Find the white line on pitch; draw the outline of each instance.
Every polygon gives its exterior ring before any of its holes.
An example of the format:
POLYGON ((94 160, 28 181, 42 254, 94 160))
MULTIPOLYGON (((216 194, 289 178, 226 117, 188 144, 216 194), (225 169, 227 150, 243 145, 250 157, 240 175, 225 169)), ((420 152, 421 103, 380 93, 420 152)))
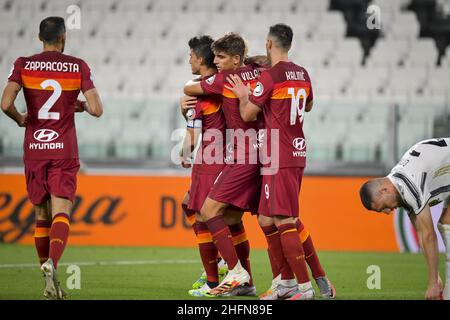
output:
MULTIPOLYGON (((68 262, 58 264, 61 266, 77 265, 80 266, 87 266, 110 265, 145 265, 168 264, 189 264, 200 263, 200 260, 131 260, 127 261, 94 261, 86 262, 88 261, 80 262, 68 262)), ((28 263, 24 264, 0 264, 0 268, 34 268, 39 267, 38 263, 28 263)))

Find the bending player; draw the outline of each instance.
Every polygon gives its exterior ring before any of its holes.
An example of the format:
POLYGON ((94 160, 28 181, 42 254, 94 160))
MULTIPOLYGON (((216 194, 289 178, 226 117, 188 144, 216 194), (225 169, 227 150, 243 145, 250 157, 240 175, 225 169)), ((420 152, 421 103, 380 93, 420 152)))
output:
MULTIPOLYGON (((251 121, 257 118, 260 113, 264 113, 267 140, 271 161, 263 161, 265 168, 273 171, 263 170, 262 186, 258 220, 266 236, 273 267, 277 264, 282 277, 272 292, 267 294, 261 299, 284 299, 307 300, 314 298, 314 291, 310 283, 305 261, 305 252, 297 230, 303 230, 300 222, 297 218, 299 209, 298 200, 306 156, 306 146, 302 128, 304 111, 310 111, 312 107, 312 91, 310 79, 305 69, 289 61, 288 55, 293 35, 290 26, 278 24, 271 27, 267 38, 266 47, 272 68, 262 73, 251 96, 248 87, 235 75, 230 75, 227 79, 231 85, 225 86, 240 99, 240 114, 244 121, 251 121)), ((310 263, 323 297, 334 298, 335 294, 334 288, 325 276, 311 242, 308 248, 315 259, 310 263)), ((302 240, 306 241, 309 236, 305 231, 302 240)))
POLYGON ((92 81, 90 69, 84 61, 78 58, 63 54, 66 36, 64 19, 59 17, 48 17, 40 23, 39 38, 43 43, 43 52, 29 57, 20 57, 15 62, 2 96, 1 103, 2 110, 21 127, 25 127, 24 148, 24 162, 28 197, 33 204, 36 215, 35 243, 45 281, 44 296, 50 299, 63 299, 67 296, 62 289, 57 277, 56 271, 68 239, 70 215, 75 194, 79 167, 78 151, 74 118, 74 112, 86 111, 93 116, 100 117, 103 111, 102 103, 92 81), (20 114, 13 103, 22 87, 27 105, 27 113, 20 114), (81 89, 88 103, 76 101, 81 89))
POLYGON ((440 138, 421 141, 410 148, 403 156, 387 177, 372 179, 363 184, 360 190, 360 197, 365 209, 390 214, 395 208, 402 207, 409 211, 409 216, 418 234, 419 240, 428 266, 428 287, 425 295, 425 299, 441 299, 443 290, 438 271, 439 262, 437 236, 434 227, 431 215, 430 207, 444 201, 444 207, 438 224, 438 228, 444 241, 446 249, 446 278, 443 296, 446 300, 450 300, 450 211, 449 207, 450 199, 450 138, 440 138))

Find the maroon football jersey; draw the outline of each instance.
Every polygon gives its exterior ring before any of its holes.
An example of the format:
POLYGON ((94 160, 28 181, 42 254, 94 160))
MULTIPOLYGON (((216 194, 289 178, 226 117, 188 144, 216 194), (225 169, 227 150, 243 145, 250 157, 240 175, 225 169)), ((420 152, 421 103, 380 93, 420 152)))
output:
POLYGON ((28 57, 21 57, 16 60, 8 80, 22 85, 27 107, 28 119, 24 141, 24 159, 35 160, 60 159, 78 159, 78 149, 74 119, 75 105, 80 89, 83 93, 88 90, 94 88, 89 67, 83 60, 54 51, 48 51, 28 57))
POLYGON ((197 152, 196 159, 192 171, 207 174, 218 174, 222 169, 224 165, 225 148, 224 144, 226 125, 224 115, 222 111, 222 96, 218 95, 211 95, 209 96, 201 96, 197 97, 197 103, 195 109, 195 113, 193 117, 193 127, 196 127, 197 121, 201 121, 202 133, 202 140, 201 145, 197 152))
POLYGON ((241 163, 249 163, 249 153, 254 151, 257 155, 257 150, 262 142, 259 140, 258 131, 264 128, 263 116, 259 117, 256 121, 248 122, 243 121, 240 114, 239 107, 239 99, 228 89, 224 85, 229 85, 226 79, 228 75, 235 74, 240 76, 245 85, 249 84, 253 88, 255 87, 257 80, 260 75, 261 69, 258 65, 251 64, 239 68, 235 70, 222 71, 207 79, 201 81, 201 87, 206 94, 218 94, 223 96, 223 103, 222 107, 226 122, 226 128, 234 130, 234 161, 241 163))
POLYGON ((279 168, 294 167, 305 167, 306 163, 306 143, 303 131, 303 122, 306 103, 313 100, 313 93, 310 79, 306 70, 302 67, 290 62, 281 61, 271 68, 262 73, 249 100, 256 105, 261 107, 263 111, 268 140, 269 155, 276 154, 270 149, 271 145, 271 130, 278 129, 279 143, 274 142, 274 146, 278 146, 279 156, 279 168))

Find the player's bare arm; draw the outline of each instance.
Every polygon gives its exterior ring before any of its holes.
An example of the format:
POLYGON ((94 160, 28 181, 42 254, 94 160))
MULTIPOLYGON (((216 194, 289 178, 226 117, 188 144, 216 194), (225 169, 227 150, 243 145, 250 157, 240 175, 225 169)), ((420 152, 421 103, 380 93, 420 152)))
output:
POLYGON ((231 91, 237 96, 240 101, 240 106, 239 106, 241 118, 247 122, 256 120, 258 113, 261 112, 261 108, 249 101, 249 96, 251 92, 250 83, 246 86, 242 81, 240 77, 236 75, 231 75, 227 77, 227 80, 230 85, 225 85, 225 87, 231 91))
POLYGON ((4 89, 1 100, 1 106, 2 110, 6 115, 12 119, 21 127, 26 127, 27 113, 20 113, 17 109, 14 104, 17 95, 21 89, 21 86, 17 83, 13 81, 9 81, 4 89))
POLYGON ((201 129, 197 128, 188 128, 187 127, 185 136, 180 154, 181 164, 183 168, 190 168, 191 166, 191 162, 190 160, 193 152, 198 144, 201 131, 201 129))
POLYGON ((96 117, 100 117, 103 113, 103 106, 99 95, 95 87, 83 93, 87 101, 86 111, 91 115, 96 117))
POLYGON ((180 109, 181 113, 186 120, 187 120, 187 115, 188 110, 195 107, 197 103, 197 98, 192 96, 184 95, 186 96, 181 97, 180 100, 180 109))
POLYGON ((189 96, 194 96, 203 95, 205 94, 203 90, 199 81, 191 80, 187 82, 184 87, 184 93, 189 96))
POLYGON ((411 212, 410 218, 418 234, 420 243, 427 263, 429 280, 428 284, 428 288, 425 295, 425 298, 431 300, 440 300, 441 290, 439 283, 439 276, 438 269, 439 265, 438 246, 437 237, 434 228, 430 209, 427 204, 424 209, 417 215, 411 212))

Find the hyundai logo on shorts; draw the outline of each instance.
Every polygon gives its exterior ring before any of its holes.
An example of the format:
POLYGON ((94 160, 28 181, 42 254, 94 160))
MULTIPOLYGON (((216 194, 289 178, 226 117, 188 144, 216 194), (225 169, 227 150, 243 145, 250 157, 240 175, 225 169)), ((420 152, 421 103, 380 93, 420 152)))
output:
POLYGON ((59 136, 60 135, 56 132, 50 129, 40 129, 36 131, 35 131, 33 136, 34 136, 35 139, 41 142, 50 142, 58 138, 59 136))
POLYGON ((293 145, 296 149, 301 151, 305 149, 306 145, 305 140, 304 138, 295 138, 293 141, 293 145))

